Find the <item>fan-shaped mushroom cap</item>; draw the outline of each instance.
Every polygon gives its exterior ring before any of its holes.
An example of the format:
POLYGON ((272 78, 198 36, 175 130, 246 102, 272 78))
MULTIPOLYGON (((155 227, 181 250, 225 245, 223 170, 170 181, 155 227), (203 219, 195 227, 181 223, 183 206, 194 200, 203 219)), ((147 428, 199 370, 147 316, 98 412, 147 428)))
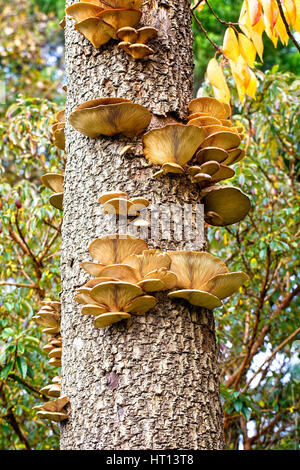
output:
POLYGON ((121 42, 123 43, 119 43, 118 47, 122 49, 123 49, 135 59, 141 59, 148 56, 153 54, 154 50, 145 44, 136 43, 134 44, 127 43, 121 42))
POLYGON ((74 297, 74 299, 77 303, 81 304, 92 305, 98 305, 99 307, 99 303, 94 300, 90 295, 91 288, 80 288, 82 289, 78 289, 74 297))
POLYGON ((137 30, 138 36, 136 41, 134 42, 141 44, 145 44, 152 39, 156 38, 158 33, 157 29, 152 27, 146 26, 141 28, 140 28, 137 30))
POLYGON ((65 113, 65 109, 63 109, 59 111, 56 115, 56 121, 59 123, 65 123, 66 119, 65 113))
POLYGON ((150 162, 157 164, 175 163, 179 165, 184 165, 192 158, 196 150, 199 148, 205 137, 205 134, 202 128, 190 125, 176 124, 169 124, 161 128, 154 129, 143 135, 144 154, 150 162))
POLYGON ((210 116, 209 113, 204 113, 200 112, 198 113, 193 113, 188 116, 187 119, 188 122, 193 119, 200 117, 208 117, 210 116))
POLYGON ((110 312, 100 315, 94 319, 94 323, 95 327, 100 328, 104 328, 111 325, 112 324, 120 321, 124 319, 128 319, 132 316, 128 313, 124 312, 110 312))
POLYGON ((96 286, 91 289, 91 295, 98 303, 103 304, 108 306, 108 310, 112 312, 120 312, 126 304, 135 298, 143 293, 142 289, 135 285, 125 282, 115 281, 111 281, 96 286))
POLYGON ((228 127, 232 127, 232 123, 231 121, 226 119, 227 120, 222 119, 220 120, 222 125, 228 127))
POLYGON ((65 406, 69 403, 69 399, 66 397, 60 397, 59 399, 53 400, 47 402, 42 405, 40 405, 33 407, 33 409, 37 409, 45 411, 54 412, 61 412, 65 406))
POLYGON ((52 190, 54 192, 59 193, 64 191, 63 187, 64 177, 63 175, 55 173, 45 173, 41 178, 42 183, 48 188, 52 190))
POLYGON ((162 166, 161 170, 160 170, 153 175, 153 177, 157 178, 163 175, 170 173, 178 174, 182 174, 184 173, 184 169, 181 165, 174 163, 164 163, 162 166))
POLYGON ((50 328, 46 328, 42 330, 43 333, 48 334, 54 334, 52 335, 59 333, 60 331, 60 327, 48 327, 50 328))
POLYGON ((49 353, 49 357, 52 358, 61 358, 62 354, 62 348, 53 348, 49 353))
POLYGON ((99 277, 97 277, 86 282, 86 284, 82 287, 85 288, 91 289, 94 287, 99 284, 101 284, 105 282, 115 281, 116 279, 111 277, 107 277, 101 276, 99 277))
POLYGON ((224 104, 217 100, 213 98, 207 97, 200 97, 202 98, 197 98, 191 101, 189 105, 189 113, 197 113, 202 112, 215 117, 219 119, 226 119, 230 114, 228 108, 224 106, 224 104))
POLYGON ((127 193, 120 191, 112 191, 108 192, 102 193, 98 200, 99 203, 102 204, 112 199, 119 198, 123 198, 128 199, 128 197, 127 193))
POLYGON ((203 290, 201 287, 213 277, 219 274, 224 274, 228 272, 228 270, 224 262, 220 259, 206 252, 180 251, 171 251, 167 253, 171 259, 170 270, 177 275, 177 282, 176 284, 177 288, 203 290))
POLYGON ((115 198, 107 201, 103 206, 103 213, 134 216, 138 215, 139 211, 143 209, 149 205, 149 201, 144 198, 136 198, 132 200, 121 198, 115 198))
POLYGON ((45 394, 48 396, 53 397, 58 397, 60 396, 61 388, 59 384, 50 384, 40 389, 40 393, 45 394))
POLYGON ((221 132, 231 132, 235 134, 239 135, 238 131, 233 127, 230 128, 225 126, 219 125, 207 125, 209 126, 204 126, 203 129, 205 130, 206 136, 211 136, 209 135, 215 134, 221 132))
POLYGON ((192 178, 192 182, 201 183, 210 183, 212 180, 212 176, 208 174, 204 173, 196 173, 192 178))
POLYGON ((209 175, 213 175, 219 170, 220 166, 219 162, 213 161, 208 161, 198 166, 192 166, 188 168, 188 173, 194 176, 195 175, 199 173, 204 173, 209 175))
POLYGON ((196 155, 197 160, 202 163, 209 161, 215 161, 219 163, 223 163, 228 157, 228 154, 226 150, 216 147, 206 147, 199 150, 196 155))
POLYGON ((135 43, 137 38, 138 34, 136 29, 131 27, 122 27, 124 28, 120 28, 117 32, 117 38, 121 40, 122 42, 131 43, 135 43))
POLYGON ((65 28, 66 24, 66 20, 65 15, 59 23, 59 26, 63 29, 65 28))
POLYGON ((123 262, 124 259, 133 254, 140 254, 148 248, 147 243, 143 240, 132 236, 126 235, 120 235, 116 234, 114 235, 108 235, 97 239, 92 242, 89 247, 89 251, 92 257, 104 265, 118 264, 123 262))
POLYGON ((128 26, 132 27, 136 26, 139 22, 142 14, 140 10, 132 9, 127 9, 122 8, 118 9, 110 9, 102 11, 97 17, 107 24, 113 27, 114 31, 114 38, 117 39, 116 31, 124 27, 128 26))
POLYGON ((228 150, 236 147, 240 144, 241 140, 238 134, 233 132, 225 131, 220 131, 222 132, 217 132, 212 134, 205 138, 205 139, 202 143, 201 148, 210 147, 217 147, 226 150, 228 150))
POLYGON ((53 132, 54 145, 56 145, 59 149, 64 150, 65 150, 65 128, 63 125, 62 127, 53 132))
POLYGON ((155 270, 162 268, 169 268, 171 260, 168 254, 164 253, 159 250, 152 249, 148 250, 146 249, 140 254, 134 254, 127 257, 123 260, 123 264, 130 266, 138 271, 141 275, 143 277, 155 270))
POLYGON ((201 291, 202 290, 182 289, 184 290, 179 290, 169 293, 168 297, 172 299, 175 298, 182 298, 188 301, 193 305, 198 306, 209 309, 213 309, 217 307, 221 307, 222 303, 219 298, 215 296, 210 293, 201 291))
POLYGON ((219 226, 226 226, 241 221, 248 213, 251 207, 249 199, 240 189, 229 186, 212 186, 201 191, 201 195, 205 213, 205 219, 209 224, 219 226), (215 216, 209 217, 208 212, 216 213, 222 219, 216 220, 215 216))
POLYGON ((245 150, 244 150, 237 148, 228 151, 228 156, 224 162, 223 163, 227 165, 232 165, 242 160, 245 156, 246 155, 245 150))
POLYGON ((52 206, 58 209, 63 210, 63 193, 57 193, 51 196, 50 195, 49 201, 52 206))
POLYGON ((88 273, 94 276, 100 276, 102 270, 104 266, 104 265, 98 263, 90 262, 82 262, 81 265, 82 268, 88 273))
POLYGON ((231 178, 235 175, 235 171, 231 168, 225 165, 221 164, 219 167, 218 171, 215 172, 212 176, 212 180, 214 183, 227 179, 231 178))
POLYGON ((61 308, 61 303, 58 301, 42 301, 41 304, 42 306, 46 306, 52 308, 50 309, 54 309, 59 312, 60 312, 61 308))
POLYGON ((157 302, 157 301, 154 296, 144 295, 136 298, 131 301, 124 307, 124 311, 132 313, 141 315, 145 313, 152 308, 154 308, 157 302))
POLYGON ((76 130, 89 137, 94 138, 100 135, 112 136, 120 133, 130 137, 140 134, 149 125, 151 118, 150 112, 146 108, 141 105, 128 102, 105 102, 103 99, 102 103, 97 104, 92 100, 76 108, 71 114, 69 118, 69 122, 76 130))
POLYGON ((211 116, 202 116, 194 118, 188 120, 188 125, 204 126, 215 125, 222 125, 221 121, 218 119, 211 116))
POLYGON ((230 273, 220 274, 210 279, 207 283, 203 285, 203 290, 208 291, 212 294, 216 296, 220 299, 223 299, 230 296, 240 288, 249 278, 244 272, 236 272, 230 273))
POLYGON ((110 25, 106 23, 99 18, 95 17, 91 17, 79 22, 75 24, 75 29, 89 40, 95 48, 98 48, 109 41, 115 34, 114 28, 110 25))
POLYGON ((67 419, 68 417, 65 413, 61 412, 40 411, 39 411, 37 412, 37 416, 43 419, 50 419, 51 421, 60 422, 67 419))
POLYGON ((108 310, 107 307, 98 305, 87 304, 82 308, 81 313, 85 315, 92 315, 97 316, 104 313, 107 313, 108 310))
POLYGON ((78 2, 71 5, 66 8, 66 14, 73 18, 77 23, 86 19, 95 17, 104 10, 102 8, 94 3, 88 2, 78 2))
POLYGON ((119 8, 140 9, 144 0, 110 0, 103 2, 100 1, 102 0, 87 0, 95 3, 99 3, 102 8, 107 9, 114 8, 112 9, 119 8))
POLYGON ((54 367, 61 367, 61 359, 59 358, 52 358, 49 360, 49 364, 53 366, 54 367))

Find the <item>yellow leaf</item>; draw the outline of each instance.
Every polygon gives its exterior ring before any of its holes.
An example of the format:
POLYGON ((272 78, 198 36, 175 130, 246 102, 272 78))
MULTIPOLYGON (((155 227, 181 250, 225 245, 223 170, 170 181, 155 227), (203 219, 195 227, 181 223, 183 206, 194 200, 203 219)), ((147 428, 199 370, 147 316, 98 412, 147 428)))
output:
POLYGON ((207 76, 209 83, 213 86, 217 88, 221 89, 227 86, 225 78, 222 69, 215 58, 214 58, 209 61, 207 68, 207 76))
POLYGON ((283 9, 285 17, 286 17, 288 24, 294 26, 296 19, 297 12, 296 11, 296 5, 295 5, 293 0, 285 0, 282 4, 283 9))
POLYGON ((294 413, 294 406, 291 406, 289 409, 290 413, 294 413))
POLYGON ((293 27, 299 34, 300 32, 300 0, 294 0, 296 11, 296 17, 294 25, 293 23, 293 27))
POLYGON ((282 16, 279 16, 275 26, 276 33, 278 34, 282 43, 282 44, 287 45, 289 40, 289 36, 288 36, 286 28, 281 17, 282 16))
POLYGON ((246 94, 254 99, 255 99, 255 95, 257 90, 257 80, 255 75, 253 71, 251 70, 249 70, 251 78, 248 86, 246 90, 246 94))
POLYGON ((230 93, 228 88, 226 85, 226 89, 221 89, 214 87, 213 88, 214 95, 216 99, 222 102, 224 102, 228 104, 230 104, 230 93))
POLYGON ((271 33, 272 33, 276 23, 279 13, 278 7, 276 1, 277 0, 261 0, 262 5, 263 7, 265 23, 266 28, 270 29, 271 33))
POLYGON ((223 45, 223 51, 226 56, 230 59, 236 62, 240 54, 238 41, 235 33, 233 29, 234 28, 229 27, 226 31, 224 36, 223 45))
POLYGON ((238 35, 241 54, 247 63, 251 68, 252 66, 253 68, 256 55, 256 49, 253 44, 251 40, 248 37, 241 33, 238 34, 238 35))
POLYGON ((247 37, 251 39, 258 54, 261 60, 263 61, 263 53, 264 47, 262 38, 262 34, 265 29, 264 20, 262 16, 261 17, 256 25, 252 27, 249 15, 246 6, 245 2, 244 2, 239 20, 239 24, 240 28, 247 37))
POLYGON ((246 0, 247 2, 247 9, 252 27, 256 25, 260 19, 262 14, 262 8, 261 3, 257 0, 246 0))

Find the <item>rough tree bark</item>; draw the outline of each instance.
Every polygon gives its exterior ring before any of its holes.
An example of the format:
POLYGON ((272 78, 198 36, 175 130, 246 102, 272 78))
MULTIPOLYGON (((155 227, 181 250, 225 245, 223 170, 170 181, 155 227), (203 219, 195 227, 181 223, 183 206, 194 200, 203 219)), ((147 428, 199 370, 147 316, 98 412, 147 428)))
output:
MULTIPOLYGON (((63 355, 62 360, 62 393, 70 398, 69 418, 61 428, 61 449, 223 449, 223 418, 219 395, 219 383, 213 315, 182 302, 170 302, 165 293, 154 294, 158 297, 158 306, 144 316, 134 317, 127 322, 121 322, 103 330, 94 328, 92 317, 82 316, 79 307, 73 300, 75 290, 89 279, 80 266, 81 261, 90 259, 87 246, 93 239, 112 232, 111 222, 102 215, 101 207, 97 202, 100 192, 116 189, 125 190, 131 196, 146 196, 152 203, 184 203, 199 202, 199 192, 195 186, 176 176, 153 180, 154 169, 141 154, 140 138, 136 138, 135 154, 120 155, 120 150, 132 140, 123 137, 88 139, 67 125, 66 130, 67 164, 65 174, 64 213, 61 254, 63 355)), ((181 122, 187 111, 188 102, 192 98, 193 66, 190 0, 150 0, 144 4, 141 24, 155 26, 159 32, 159 38, 152 43, 156 53, 146 61, 135 61, 117 49, 116 42, 112 41, 97 50, 74 30, 72 21, 68 18, 66 29, 67 115, 82 102, 99 97, 125 97, 148 108, 153 116, 151 126, 156 127, 171 121, 181 122)), ((184 249, 188 246, 185 241, 175 242, 171 240, 150 239, 149 248, 184 249)))

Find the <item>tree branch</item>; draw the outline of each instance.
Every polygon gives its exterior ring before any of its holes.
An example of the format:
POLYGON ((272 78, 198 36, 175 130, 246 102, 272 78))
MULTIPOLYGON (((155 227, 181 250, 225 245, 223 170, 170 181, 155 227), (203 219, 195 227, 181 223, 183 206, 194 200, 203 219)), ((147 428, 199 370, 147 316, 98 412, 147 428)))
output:
POLYGON ((297 42, 290 29, 283 11, 282 5, 280 0, 276 0, 276 2, 278 6, 279 12, 285 27, 288 35, 300 53, 300 46, 297 42))

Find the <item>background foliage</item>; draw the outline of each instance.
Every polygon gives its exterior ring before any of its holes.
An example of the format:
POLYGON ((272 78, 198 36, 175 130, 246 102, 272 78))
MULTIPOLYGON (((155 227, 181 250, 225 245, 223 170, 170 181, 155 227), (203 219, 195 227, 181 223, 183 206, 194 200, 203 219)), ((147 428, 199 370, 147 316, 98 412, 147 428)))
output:
MULTIPOLYGON (((270 41, 265 39, 265 61, 258 72, 260 83, 256 101, 248 99, 241 109, 233 88, 234 120, 245 128, 246 159, 235 167, 236 177, 228 183, 239 186, 252 198, 252 211, 242 223, 226 228, 207 228, 208 250, 224 259, 232 270, 245 270, 251 278, 244 290, 227 301, 223 309, 215 310, 221 365, 222 392, 227 447, 234 449, 299 449, 299 361, 300 339, 297 311, 300 291, 296 273, 299 263, 296 243, 299 236, 299 214, 297 210, 299 183, 299 127, 297 123, 299 104, 300 80, 290 72, 300 70, 293 47, 273 49, 270 41)), ((59 426, 37 419, 31 407, 43 402, 44 398, 39 391, 59 371, 48 365, 48 358, 42 349, 47 339, 32 319, 43 299, 59 299, 59 238, 61 214, 47 202, 50 191, 40 186, 40 176, 47 171, 61 171, 64 166, 64 155, 51 142, 49 128, 64 101, 63 82, 63 36, 56 19, 63 16, 64 4, 63 0, 14 0, 10 3, 0 0, 1 52, 1 79, 6 81, 6 102, 0 106, 0 146, 1 160, 0 199, 1 218, 0 279, 0 449, 58 449, 59 426)), ((214 53, 195 25, 195 90, 202 81, 207 63, 214 53)), ((216 0, 213 7, 224 20, 236 21, 241 1, 216 0)), ((200 19, 213 40, 220 44, 225 29, 205 9, 200 19)), ((205 82, 202 91, 209 94, 211 89, 205 82)))

